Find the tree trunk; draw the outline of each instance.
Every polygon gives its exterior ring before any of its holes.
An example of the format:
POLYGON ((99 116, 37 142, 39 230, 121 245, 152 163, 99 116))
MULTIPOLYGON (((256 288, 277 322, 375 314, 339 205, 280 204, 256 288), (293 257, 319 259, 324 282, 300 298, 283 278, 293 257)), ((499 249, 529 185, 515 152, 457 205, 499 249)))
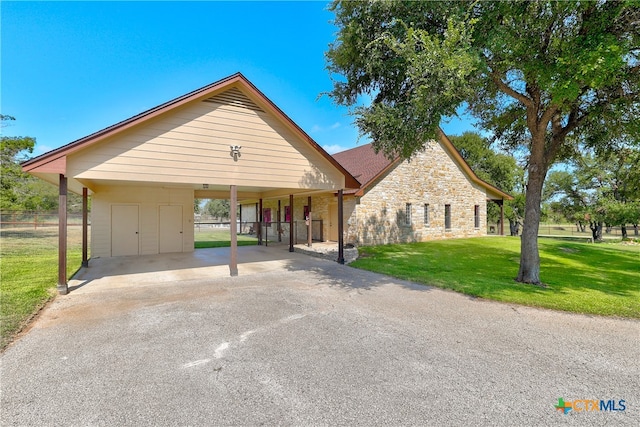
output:
POLYGON ((511 236, 518 236, 519 234, 519 228, 520 224, 519 221, 511 219, 509 219, 510 233, 511 236))
POLYGON ((590 224, 590 228, 592 232, 592 237, 594 242, 602 241, 602 222, 591 222, 590 224))
POLYGON ((628 238, 626 225, 621 225, 621 229, 622 239, 626 239, 628 238))
POLYGON ((634 231, 634 235, 636 236, 640 235, 639 234, 638 224, 633 224, 634 231))
POLYGON ((520 265, 518 275, 516 280, 519 282, 540 285, 540 258, 538 248, 538 237, 541 208, 542 191, 547 169, 546 163, 544 159, 544 130, 537 135, 532 135, 531 153, 529 158, 528 177, 525 196, 525 216, 522 231, 520 265))

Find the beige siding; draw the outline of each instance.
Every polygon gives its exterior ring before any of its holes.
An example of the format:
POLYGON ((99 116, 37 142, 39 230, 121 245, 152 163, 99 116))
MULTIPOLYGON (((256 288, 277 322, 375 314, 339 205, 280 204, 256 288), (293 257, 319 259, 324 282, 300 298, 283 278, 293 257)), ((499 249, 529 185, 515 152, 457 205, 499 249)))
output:
POLYGON ((231 185, 262 187, 329 189, 343 187, 345 178, 308 143, 303 141, 279 121, 269 114, 235 106, 204 102, 194 102, 102 142, 69 157, 67 163, 69 176, 81 179, 113 179, 135 181, 231 185), (230 145, 242 145, 240 158, 236 163, 230 156, 230 145))
POLYGON ((183 252, 190 252, 194 250, 193 203, 193 190, 165 189, 154 187, 115 186, 107 188, 101 188, 92 197, 92 206, 91 251, 92 257, 111 257, 111 205, 135 205, 139 207, 139 241, 140 255, 159 254, 159 222, 159 205, 180 205, 183 209, 183 252))
POLYGON ((345 241, 365 245, 428 240, 456 237, 486 236, 486 193, 483 189, 472 183, 437 142, 432 141, 425 151, 415 156, 410 162, 406 161, 397 166, 358 200, 352 199, 345 202, 345 216, 349 215, 345 225, 346 232, 345 241), (445 204, 451 204, 451 229, 445 230, 444 219, 445 204), (474 205, 480 205, 480 228, 474 228, 474 205), (411 225, 405 225, 405 215, 406 203, 411 203, 411 225), (430 214, 429 226, 424 223, 424 204, 429 204, 430 214))

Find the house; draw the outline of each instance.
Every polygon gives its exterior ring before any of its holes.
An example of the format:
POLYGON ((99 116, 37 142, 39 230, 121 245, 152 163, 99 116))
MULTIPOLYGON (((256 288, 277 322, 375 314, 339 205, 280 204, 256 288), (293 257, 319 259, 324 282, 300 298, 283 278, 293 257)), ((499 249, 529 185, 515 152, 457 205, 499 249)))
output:
MULTIPOLYGON (((296 205, 316 194, 329 194, 334 203, 342 208, 342 190, 359 188, 361 184, 249 81, 238 73, 191 92, 116 124, 23 163, 23 170, 60 187, 60 226, 58 291, 63 294, 68 291, 66 273, 66 198, 68 190, 82 195, 85 215, 83 223, 83 266, 88 266, 86 206, 88 197, 92 198, 91 221, 91 257, 131 256, 172 252, 194 251, 193 198, 219 198, 231 200, 232 218, 238 202, 246 200, 266 200, 285 199, 287 206, 296 205)), ((231 227, 232 250, 229 264, 231 275, 237 275, 236 229, 231 227)), ((289 240, 293 252, 293 222, 291 222, 289 240)))
POLYGON ((381 153, 374 153, 371 143, 335 154, 334 158, 362 183, 360 188, 345 191, 345 241, 360 245, 371 245, 404 242, 411 242, 460 237, 486 236, 486 223, 487 201, 493 201, 502 206, 503 200, 511 200, 511 196, 478 178, 444 133, 439 129, 438 139, 427 142, 425 148, 408 160, 395 159, 391 161, 381 153))
MULTIPOLYGON (((241 224, 250 224, 263 241, 288 241, 290 252, 298 240, 338 241, 338 261, 343 262, 343 243, 370 244, 485 235, 486 199, 501 201, 510 196, 478 179, 443 133, 410 161, 389 160, 373 152, 369 145, 330 156, 281 110, 241 74, 237 73, 25 162, 22 170, 60 187, 60 225, 58 291, 67 293, 66 260, 66 199, 68 191, 83 195, 83 266, 88 267, 87 204, 91 195, 91 258, 186 252, 194 251, 194 198, 230 199, 232 219, 238 211, 241 224)), ((231 227, 230 275, 238 275, 236 227, 231 227)))
MULTIPOLYGON (((443 132, 439 131, 439 138, 428 142, 424 150, 416 154, 411 160, 389 159, 382 153, 375 153, 371 143, 335 154, 333 158, 361 183, 359 188, 345 190, 343 210, 344 242, 356 245, 369 245, 481 236, 486 236, 486 224, 487 200, 502 205, 503 200, 510 200, 511 196, 478 178, 443 132)), ((336 194, 326 192, 294 200, 294 234, 296 242, 306 242, 308 237, 306 222, 308 212, 312 211, 312 239, 318 241, 338 241, 338 206, 336 194)), ((241 205, 242 221, 255 221, 264 225, 262 233, 264 238, 275 240, 289 233, 290 211, 286 199, 245 200, 241 205)))

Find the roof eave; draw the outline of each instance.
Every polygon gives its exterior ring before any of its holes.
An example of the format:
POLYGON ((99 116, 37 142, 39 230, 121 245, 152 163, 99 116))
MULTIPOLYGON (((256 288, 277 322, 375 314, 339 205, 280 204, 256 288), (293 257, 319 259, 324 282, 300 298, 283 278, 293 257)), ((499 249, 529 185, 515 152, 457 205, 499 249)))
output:
POLYGON ((491 192, 497 196, 495 200, 513 200, 513 196, 512 196, 478 177, 441 128, 438 128, 438 136, 440 141, 454 158, 454 159, 463 169, 473 182, 485 188, 488 196, 491 192))
POLYGON ((259 103, 265 105, 289 127, 308 143, 331 164, 345 176, 345 188, 357 189, 361 186, 360 182, 355 178, 340 164, 334 159, 275 104, 244 76, 239 72, 232 75, 178 97, 103 129, 58 148, 26 161, 21 164, 23 171, 29 172, 58 159, 65 157, 74 152, 131 128, 185 104, 199 99, 208 97, 211 93, 239 82, 243 83, 245 89, 248 89, 259 103))

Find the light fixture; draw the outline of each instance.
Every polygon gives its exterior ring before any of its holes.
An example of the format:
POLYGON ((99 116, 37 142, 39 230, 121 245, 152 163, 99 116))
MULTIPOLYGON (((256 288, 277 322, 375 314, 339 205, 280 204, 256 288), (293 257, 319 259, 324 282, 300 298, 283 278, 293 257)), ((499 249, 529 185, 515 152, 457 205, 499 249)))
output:
POLYGON ((209 185, 207 184, 203 184, 202 187, 204 189, 208 189, 209 187, 209 185))
POLYGON ((230 156, 237 162, 239 157, 241 157, 240 149, 243 147, 236 145, 231 145, 230 148, 230 156))

